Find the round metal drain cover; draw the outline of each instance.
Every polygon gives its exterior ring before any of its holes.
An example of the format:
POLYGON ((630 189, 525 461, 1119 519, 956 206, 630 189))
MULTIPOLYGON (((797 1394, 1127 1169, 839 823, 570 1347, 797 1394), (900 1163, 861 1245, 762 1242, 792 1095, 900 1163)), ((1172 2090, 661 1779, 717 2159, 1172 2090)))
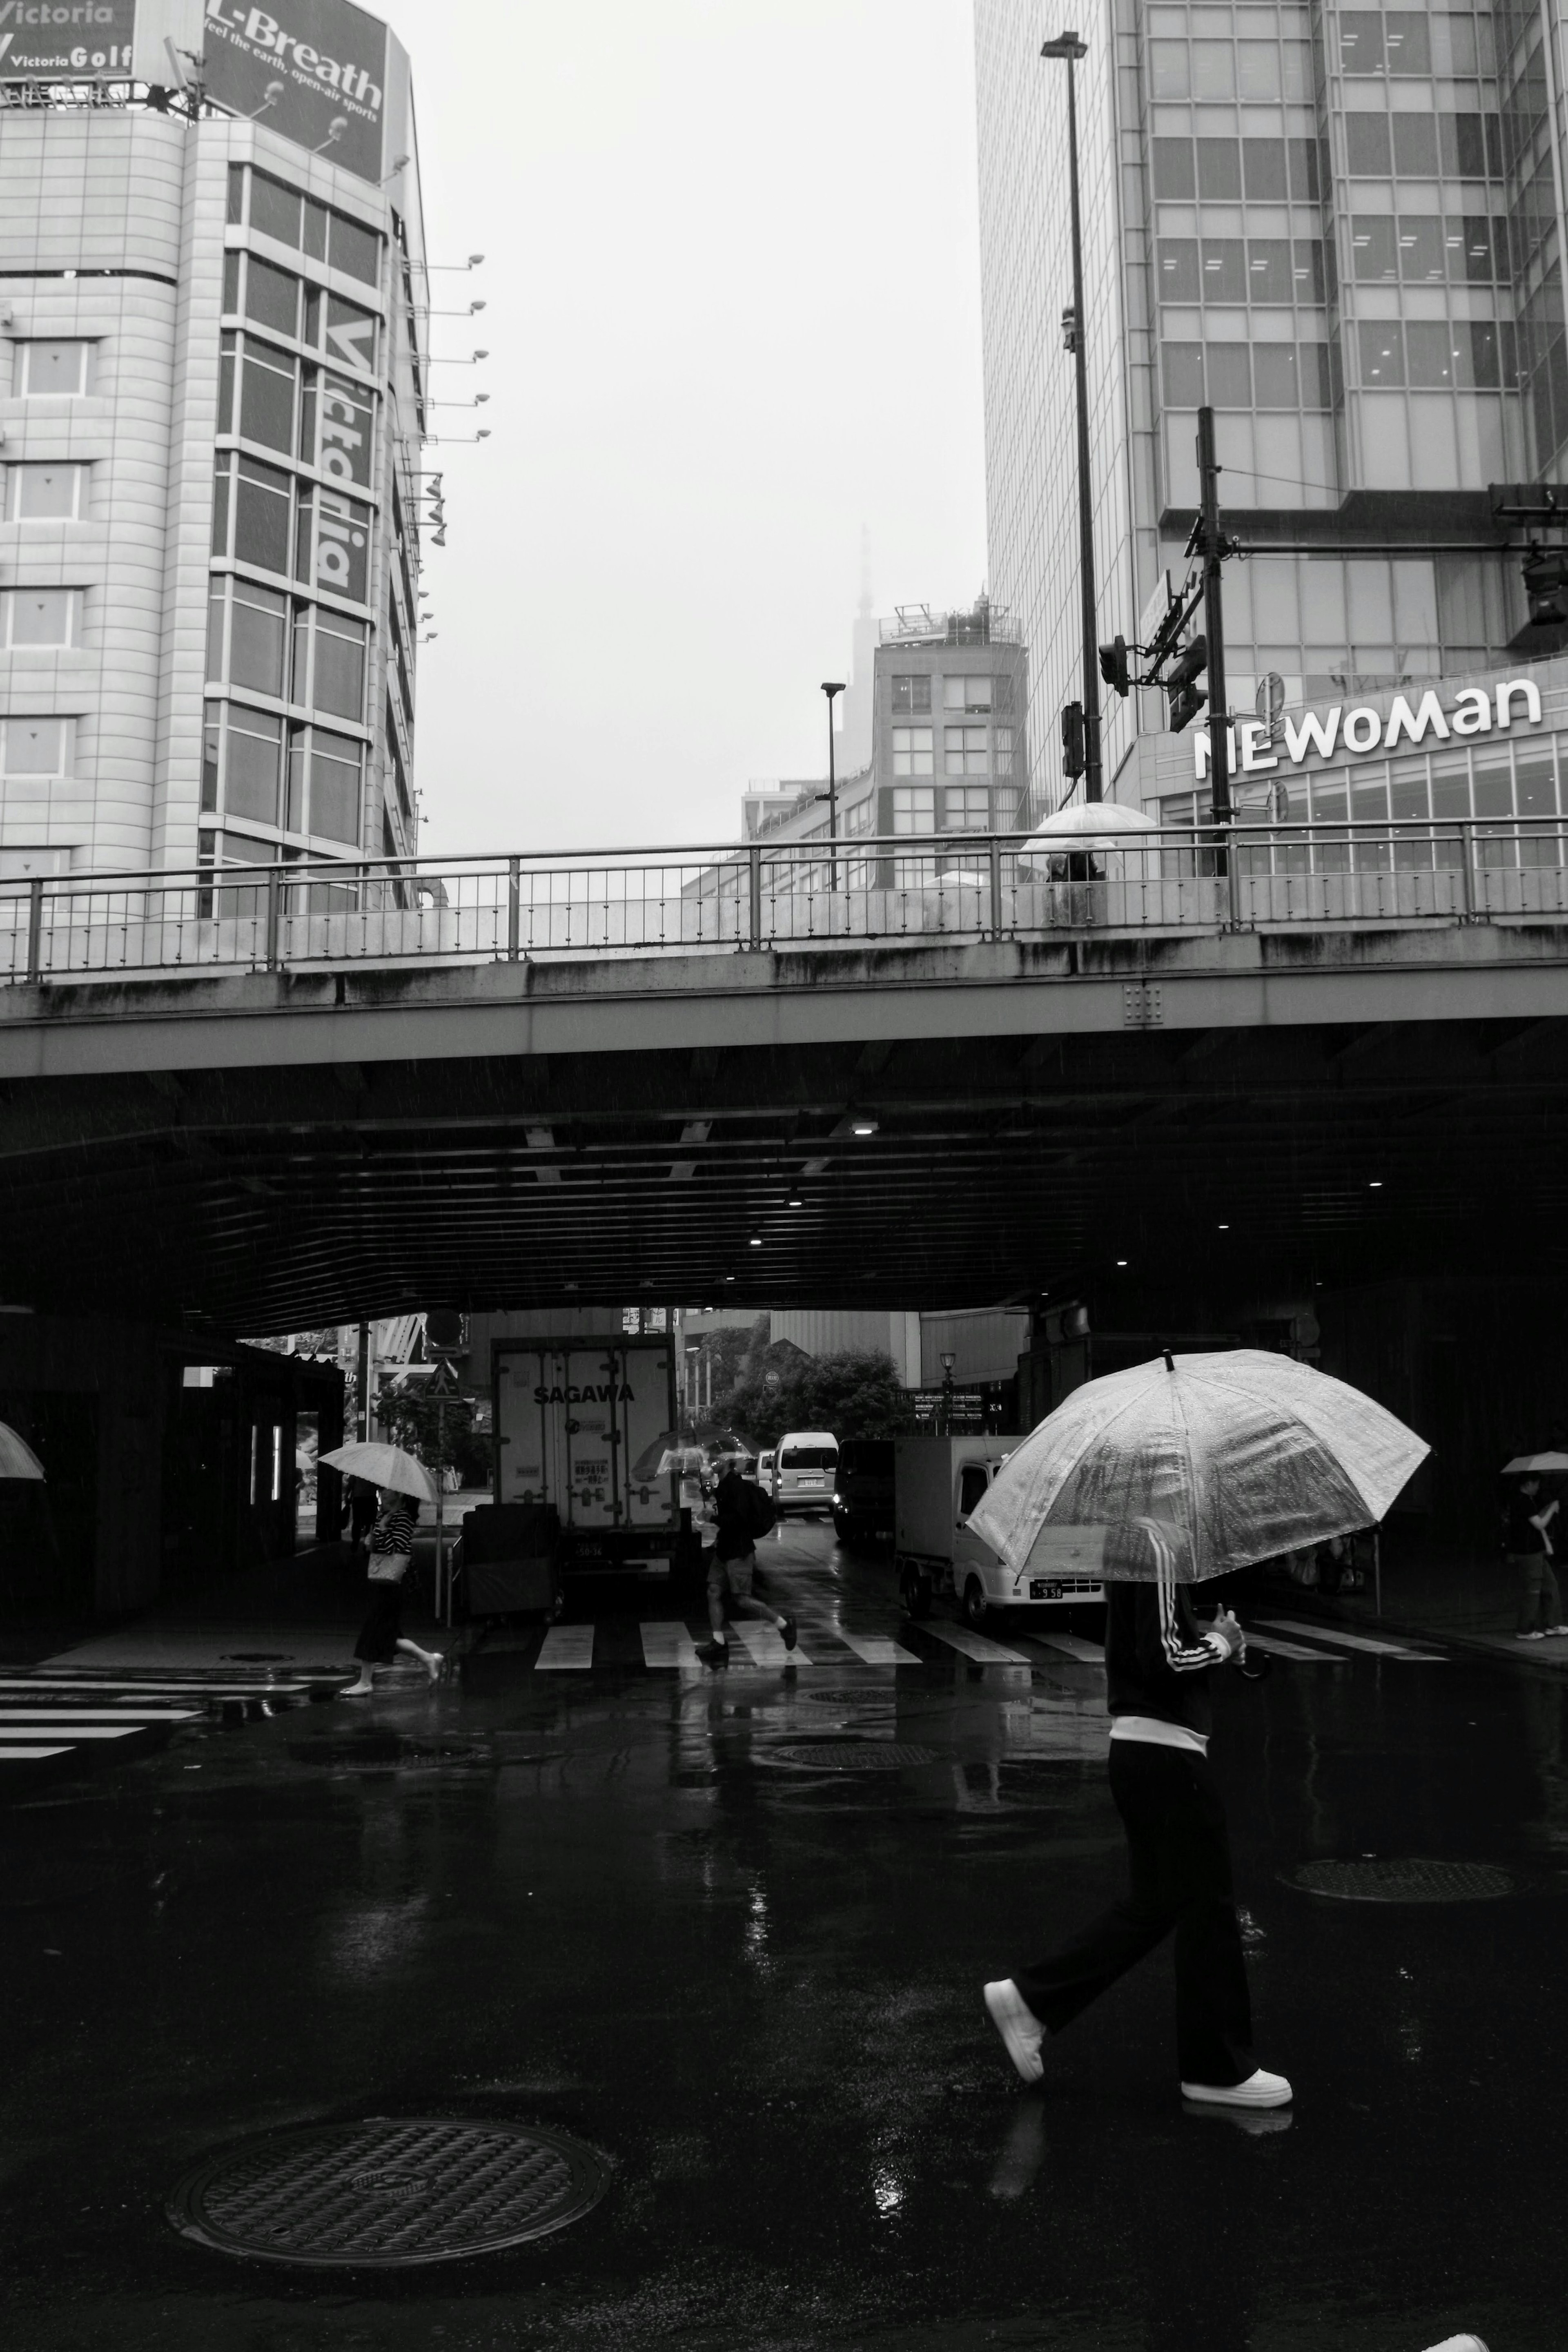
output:
POLYGON ((1484 1864, 1437 1860, 1370 1857, 1354 1861, 1326 1861, 1303 1864, 1291 1874, 1291 1883, 1312 1893, 1342 1899, 1388 1903, 1429 1904, 1498 1899, 1515 1892, 1515 1878, 1506 1870, 1484 1864))
POLYGON ((810 1702, 821 1705, 859 1704, 876 1702, 891 1705, 895 1703, 897 1695, 894 1685, 862 1685, 842 1686, 834 1690, 814 1690, 802 1695, 810 1702))
POLYGON ((781 1747, 771 1752, 781 1762, 817 1769, 842 1770, 889 1770, 936 1762, 936 1752, 925 1747, 888 1742, 852 1741, 781 1747))
POLYGON ((555 2132, 446 2120, 381 2118, 270 2137, 210 2160, 185 2177, 168 2201, 168 2216, 182 2235, 232 2255, 308 2267, 403 2267, 471 2257, 539 2238, 580 2218, 598 2203, 609 2183, 605 2167, 588 2148, 555 2132))

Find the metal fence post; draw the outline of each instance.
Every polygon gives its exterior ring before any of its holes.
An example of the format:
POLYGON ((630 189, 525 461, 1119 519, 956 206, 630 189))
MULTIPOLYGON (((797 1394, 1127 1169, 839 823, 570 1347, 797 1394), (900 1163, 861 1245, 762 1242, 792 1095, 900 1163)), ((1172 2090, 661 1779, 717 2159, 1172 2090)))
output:
POLYGON ((26 976, 29 983, 41 980, 44 891, 43 877, 35 875, 29 881, 28 919, 26 976))
POLYGON ((1002 902, 1001 852, 999 840, 993 834, 988 844, 988 865, 990 915, 990 933, 993 938, 999 938, 1002 931, 1002 902))
POLYGON ((1459 842, 1461 856, 1462 919, 1468 923, 1476 920, 1475 879, 1473 869, 1474 836, 1470 821, 1459 821, 1459 842))
POLYGON ((1228 833, 1222 854, 1226 860, 1228 889, 1228 928, 1232 931, 1238 931, 1242 928, 1239 884, 1239 845, 1228 833))
POLYGON ((751 844, 747 851, 748 875, 748 946, 754 950, 760 950, 762 943, 762 877, 760 844, 751 844))
POLYGON ((279 962, 279 939, 281 914, 281 869, 274 865, 268 869, 267 878, 266 932, 266 968, 270 971, 277 970, 279 962))
POLYGON ((517 961, 520 951, 520 856, 514 855, 508 858, 507 890, 507 952, 508 960, 517 961))

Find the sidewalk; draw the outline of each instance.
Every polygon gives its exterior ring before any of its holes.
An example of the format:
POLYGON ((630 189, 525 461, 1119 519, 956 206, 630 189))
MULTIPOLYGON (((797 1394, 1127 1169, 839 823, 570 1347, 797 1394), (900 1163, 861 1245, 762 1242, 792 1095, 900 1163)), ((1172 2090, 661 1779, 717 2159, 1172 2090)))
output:
POLYGON ((1265 1588, 1270 1605, 1289 1600, 1291 1608, 1338 1621, 1432 1640, 1552 1671, 1568 1671, 1568 1636, 1526 1643, 1514 1639, 1517 1607, 1512 1574, 1498 1554, 1449 1555, 1385 1544, 1382 1572, 1382 1614, 1378 1615, 1371 1577, 1362 1591, 1333 1596, 1272 1578, 1265 1588))

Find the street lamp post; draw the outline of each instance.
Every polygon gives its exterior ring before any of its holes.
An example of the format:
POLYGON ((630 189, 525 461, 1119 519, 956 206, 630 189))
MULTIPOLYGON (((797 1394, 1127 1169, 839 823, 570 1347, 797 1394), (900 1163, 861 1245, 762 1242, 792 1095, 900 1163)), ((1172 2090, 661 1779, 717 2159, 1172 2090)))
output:
POLYGON ((1075 65, 1088 54, 1086 44, 1074 32, 1064 31, 1042 46, 1041 58, 1065 60, 1068 67, 1069 168, 1073 306, 1063 320, 1075 364, 1083 685, 1082 689, 1084 801, 1097 803, 1103 799, 1103 776, 1096 605, 1091 481, 1079 170, 1075 96, 1075 65))
POLYGON ((822 682, 821 690, 827 699, 828 718, 829 789, 826 795, 816 795, 820 799, 825 797, 828 801, 830 814, 830 842, 834 845, 830 860, 831 889, 836 893, 837 886, 836 844, 838 835, 838 812, 833 713, 834 698, 845 690, 844 682, 822 682))
POLYGON ((943 1350, 939 1356, 943 1372, 943 1433, 950 1436, 954 1404, 954 1370, 956 1354, 943 1350))

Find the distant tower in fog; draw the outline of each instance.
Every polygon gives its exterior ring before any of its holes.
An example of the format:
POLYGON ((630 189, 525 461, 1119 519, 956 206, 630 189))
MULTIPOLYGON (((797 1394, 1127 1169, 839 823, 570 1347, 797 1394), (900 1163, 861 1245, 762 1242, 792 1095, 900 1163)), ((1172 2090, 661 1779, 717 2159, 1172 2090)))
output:
POLYGON ((871 578, 871 547, 869 527, 862 525, 861 593, 853 629, 851 680, 844 697, 838 758, 841 772, 845 774, 860 773, 871 765, 873 747, 873 671, 878 632, 873 614, 871 578))

